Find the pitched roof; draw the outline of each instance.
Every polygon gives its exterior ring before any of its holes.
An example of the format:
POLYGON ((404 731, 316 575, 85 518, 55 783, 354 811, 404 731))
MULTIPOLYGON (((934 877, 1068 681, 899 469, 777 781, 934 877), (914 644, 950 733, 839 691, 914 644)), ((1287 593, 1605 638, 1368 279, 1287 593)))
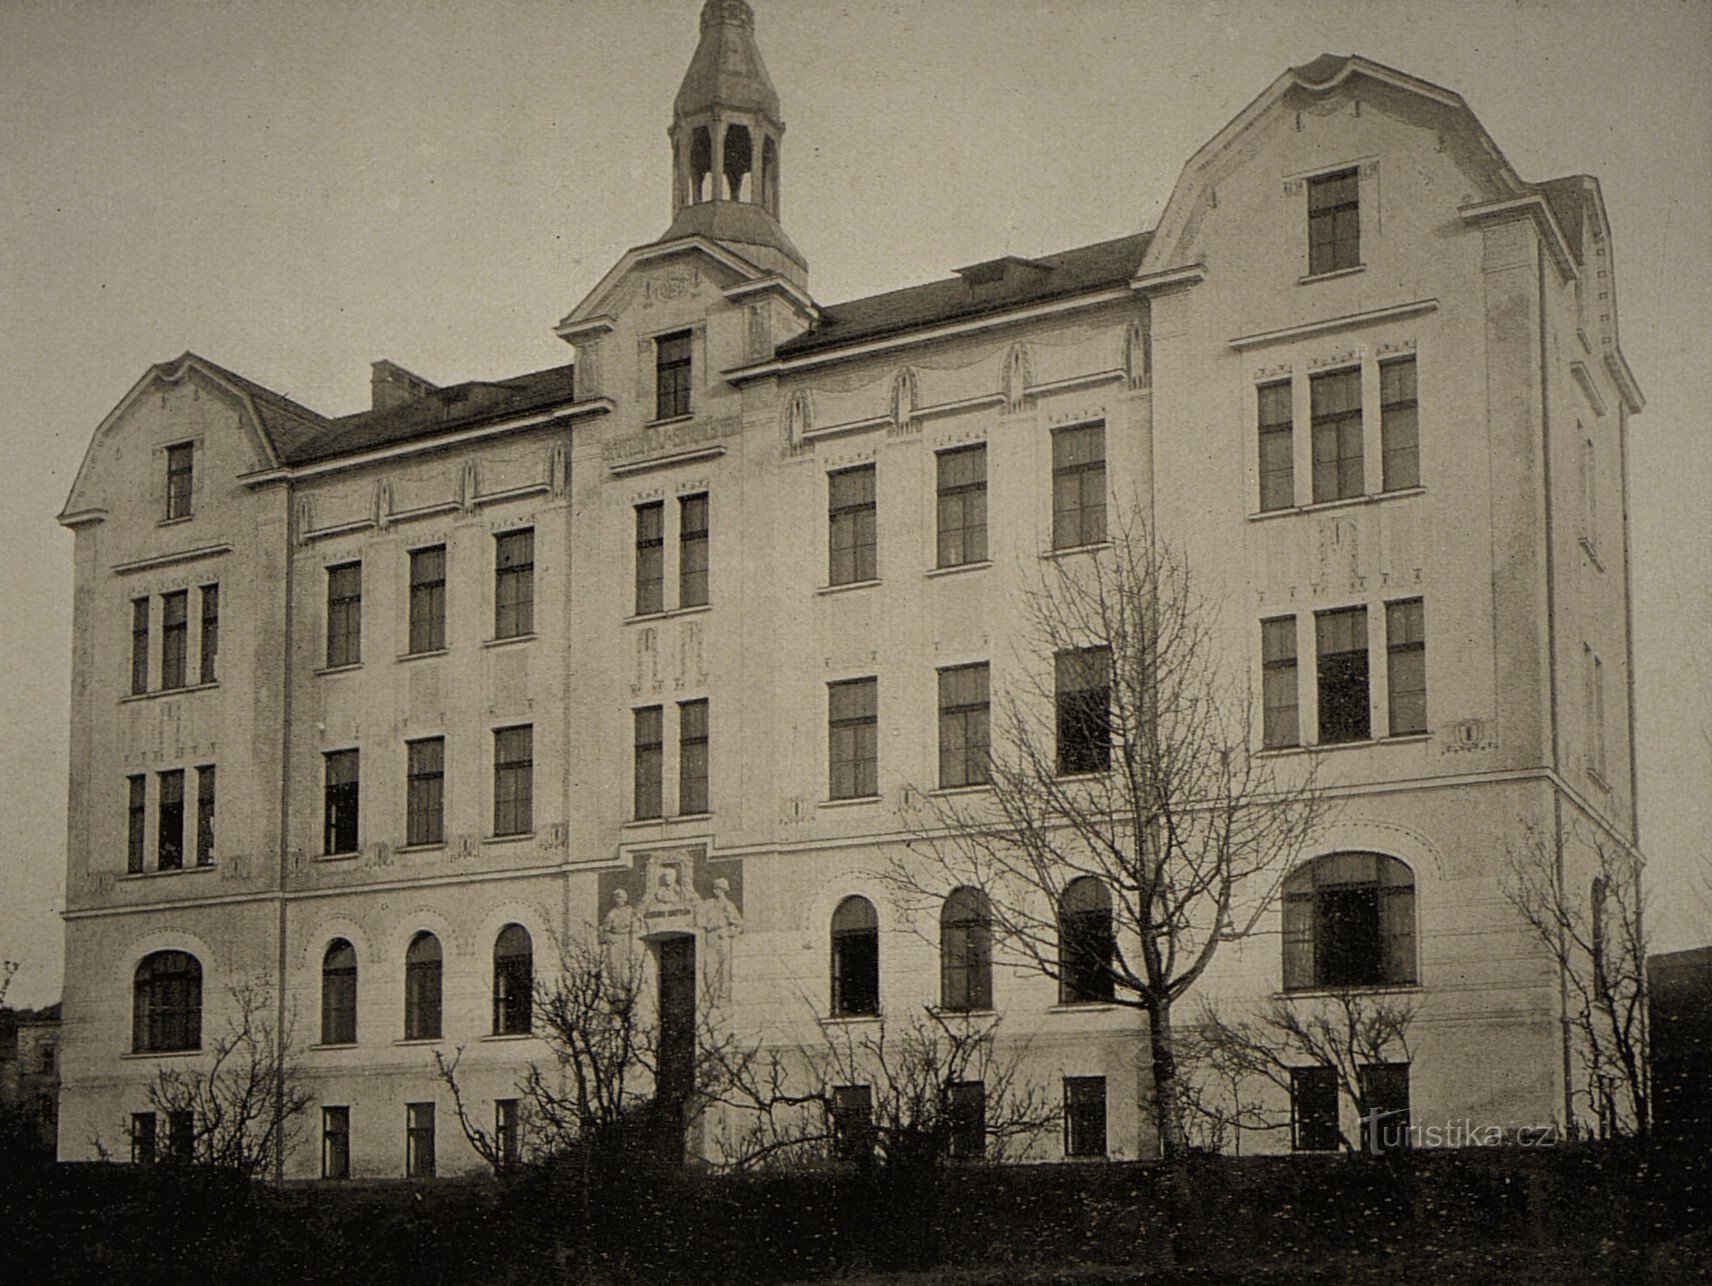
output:
POLYGON ((301 435, 288 446, 280 445, 280 457, 288 466, 315 463, 382 447, 429 438, 573 400, 574 394, 574 365, 568 364, 496 381, 474 381, 433 390, 421 397, 381 411, 367 411, 322 421, 314 430, 301 435))
POLYGON ((994 313, 1127 283, 1137 270, 1153 233, 1147 231, 1031 259, 1008 256, 959 270, 953 278, 827 306, 814 328, 778 347, 779 357, 790 357, 935 324, 994 313))

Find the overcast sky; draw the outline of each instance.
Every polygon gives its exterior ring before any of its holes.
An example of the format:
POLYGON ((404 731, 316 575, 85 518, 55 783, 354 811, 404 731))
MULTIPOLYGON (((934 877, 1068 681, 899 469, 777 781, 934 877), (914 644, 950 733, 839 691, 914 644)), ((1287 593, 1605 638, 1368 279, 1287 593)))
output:
MULTIPOLYGON (((366 406, 369 362, 385 356, 440 383, 506 376, 567 360, 551 329, 626 248, 657 238, 669 221, 667 126, 671 101, 695 43, 700 0, 115 0, 2 0, 0 11, 0 429, 7 462, 0 479, 0 788, 10 822, 0 843, 0 955, 23 961, 12 1001, 39 1005, 59 995, 73 540, 53 522, 94 427, 150 365, 190 349, 330 415, 366 406)), ((1436 0, 1214 0, 754 0, 762 49, 785 106, 783 218, 823 303, 919 282, 1001 253, 1041 254, 1153 226, 1186 159, 1285 69, 1323 52, 1360 53, 1461 93, 1525 179, 1589 172, 1601 180, 1613 228, 1623 346, 1650 402, 1630 437, 1643 840, 1655 877, 1660 946, 1712 943, 1712 900, 1701 890, 1712 847, 1712 445, 1712 0, 1436 0)))

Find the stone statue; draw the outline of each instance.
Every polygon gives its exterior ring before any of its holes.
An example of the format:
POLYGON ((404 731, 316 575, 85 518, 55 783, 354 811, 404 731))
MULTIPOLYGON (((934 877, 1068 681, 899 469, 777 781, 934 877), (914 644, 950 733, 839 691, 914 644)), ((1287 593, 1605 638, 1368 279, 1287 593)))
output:
POLYGON ((653 905, 669 907, 685 905, 690 899, 689 893, 681 882, 679 868, 675 865, 666 865, 661 868, 650 900, 653 905))
POLYGON ((614 986, 627 989, 632 983, 636 953, 635 942, 637 911, 629 905, 629 897, 626 889, 618 888, 613 893, 613 905, 603 920, 601 934, 606 971, 614 986))
POLYGON ((723 877, 713 880, 713 895, 702 902, 699 912, 699 923, 708 954, 705 969, 706 984, 710 999, 717 1003, 730 1000, 732 977, 732 957, 735 940, 743 931, 742 914, 729 897, 729 881, 723 877))

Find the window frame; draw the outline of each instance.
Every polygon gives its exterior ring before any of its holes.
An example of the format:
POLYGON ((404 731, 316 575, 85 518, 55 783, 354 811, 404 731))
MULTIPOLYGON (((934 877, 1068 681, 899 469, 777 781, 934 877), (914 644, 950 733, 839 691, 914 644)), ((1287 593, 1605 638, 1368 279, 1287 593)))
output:
POLYGON ((942 902, 939 919, 940 993, 939 1007, 945 1011, 965 1013, 990 1011, 994 1008, 993 987, 993 919, 989 901, 983 891, 965 884, 953 890, 942 902))
POLYGON ((362 608, 362 562, 358 560, 327 567, 327 603, 325 664, 328 669, 361 664, 362 608))
POLYGON ((131 1164, 145 1166, 154 1165, 158 1158, 158 1118, 154 1111, 131 1112, 129 1130, 131 1164))
POLYGON ((1054 654, 1055 775, 1068 777, 1109 772, 1112 752, 1111 674, 1112 648, 1105 644, 1061 650, 1054 654), (1103 671, 1104 683, 1096 682, 1103 671))
POLYGON ((1385 602, 1387 663, 1388 733, 1393 737, 1426 734, 1429 729, 1428 719, 1424 598, 1416 597, 1385 602), (1400 710, 1418 708, 1418 718, 1400 720, 1400 710))
POLYGON ((360 963, 355 947, 347 938, 335 937, 329 941, 323 952, 321 970, 321 1011, 320 1044, 324 1046, 343 1046, 356 1044, 358 1039, 358 992, 360 963))
POLYGON ((1391 1151, 1407 1150, 1413 1145, 1410 1062, 1389 1061, 1361 1064, 1357 1070, 1357 1081, 1364 1111, 1360 1124, 1361 1132, 1360 1147, 1365 1154, 1376 1155, 1391 1151), (1379 1135, 1374 1138, 1374 1128, 1377 1124, 1379 1135), (1400 1127, 1396 1120, 1399 1115, 1402 1119, 1400 1127))
POLYGON ((200 616, 198 681, 202 686, 216 683, 217 660, 219 637, 219 606, 220 588, 217 582, 200 586, 200 616))
POLYGON ((185 848, 185 769, 170 769, 157 772, 156 869, 160 871, 179 870, 184 868, 185 848))
POLYGON ((188 441, 165 446, 166 476, 165 521, 176 521, 194 516, 195 441, 188 441))
POLYGON ((690 328, 654 336, 655 374, 655 423, 687 417, 693 414, 694 329, 690 328))
POLYGON ((879 919, 873 903, 859 893, 843 897, 835 908, 830 921, 830 1013, 837 1018, 874 1018, 880 1015, 879 919))
POLYGON ((1081 876, 1067 883, 1057 898, 1059 1005, 1113 1004, 1115 996, 1115 976, 1112 968, 1117 954, 1111 892, 1097 876, 1081 876))
POLYGON ((1315 505, 1362 498, 1366 495, 1363 384, 1362 368, 1358 365, 1316 372, 1309 377, 1311 469, 1311 499, 1315 505))
POLYGON ((406 1103, 406 1177, 414 1179, 435 1178, 437 1171, 436 1105, 433 1101, 406 1103))
POLYGON ((525 836, 533 833, 533 779, 534 757, 533 724, 523 724, 493 729, 493 834, 495 838, 525 836))
POLYGON ((154 951, 140 959, 133 972, 132 1054, 192 1052, 200 1049, 203 988, 203 971, 199 960, 189 952, 171 948, 154 951))
POLYGON ((1315 612, 1317 714, 1317 745, 1332 745, 1357 743, 1372 740, 1372 680, 1367 605, 1358 605, 1315 612), (1359 624, 1360 642, 1356 642, 1352 632, 1346 647, 1338 648, 1337 627, 1345 621, 1359 624))
POLYGON ((1261 619, 1262 700, 1262 748, 1267 749, 1285 749, 1301 746, 1299 641, 1297 618, 1293 615, 1261 619), (1282 698, 1286 693, 1289 697, 1287 704, 1282 698))
POLYGON ((1064 1155, 1068 1158, 1105 1158, 1109 1155, 1108 1126, 1107 1077, 1097 1076, 1063 1076, 1063 1103, 1064 1155))
POLYGON ((321 1179, 326 1180, 347 1180, 351 1178, 350 1152, 350 1109, 348 1105, 322 1105, 322 1120, 321 1179))
POLYGON ((936 483, 935 498, 936 568, 942 570, 981 564, 989 560, 988 537, 988 453, 986 441, 939 450, 935 455, 936 483), (973 462, 966 477, 955 476, 959 465, 966 461, 973 462))
POLYGON ((351 855, 360 851, 361 795, 361 761, 359 748, 352 747, 323 752, 323 856, 351 855), (349 845, 342 843, 348 826, 349 845))
POLYGON ((130 694, 134 696, 146 695, 149 691, 150 665, 151 599, 147 596, 131 599, 132 611, 131 640, 131 671, 130 694))
POLYGON ((197 799, 195 857, 195 865, 200 868, 214 865, 215 826, 216 816, 216 765, 197 766, 197 799))
POLYGON ((873 1103, 872 1086, 868 1084, 833 1085, 827 1109, 830 1120, 833 1150, 840 1162, 861 1166, 872 1162, 877 1138, 873 1122, 873 1103))
POLYGON ((679 609, 707 606, 710 602, 710 569, 711 511, 709 492, 698 492, 679 497, 679 548, 678 605, 679 609))
POLYGON ((533 939, 527 928, 515 921, 502 926, 494 941, 492 964, 492 1034, 496 1036, 529 1035, 533 1029, 533 939))
POLYGON ((1263 513, 1281 511, 1295 507, 1294 428, 1293 384, 1290 379, 1265 383, 1257 386, 1257 459, 1259 486, 1259 511, 1263 513))
POLYGON ((989 785, 991 781, 991 692, 990 663, 984 661, 944 667, 937 670, 938 704, 938 776, 940 789, 954 789, 989 785), (966 680, 973 681, 978 678, 978 690, 958 691, 957 686, 966 680))
POLYGON ((1420 487, 1418 367, 1415 354, 1381 360, 1378 365, 1382 472, 1382 491, 1393 492, 1420 487), (1406 371, 1406 391, 1402 386, 1406 371))
POLYGON ((658 500, 635 505, 635 587, 634 616, 647 616, 665 611, 665 502, 658 500))
POLYGON ((409 573, 407 654, 412 656, 433 654, 447 649, 446 609, 447 605, 448 546, 444 542, 409 550, 409 573))
POLYGON ((528 637, 534 634, 534 530, 533 526, 494 532, 495 596, 494 639, 498 640, 528 637))
POLYGON ((1334 1152, 1343 1148, 1345 1141, 1341 1130, 1339 1090, 1336 1069, 1324 1064, 1309 1064, 1290 1068, 1290 1111, 1292 1152, 1334 1152))
POLYGON ((1054 428, 1051 435, 1052 467, 1052 548, 1054 552, 1100 545, 1107 542, 1107 477, 1106 424, 1102 421, 1054 428), (1075 445, 1079 441, 1096 441, 1099 453, 1080 459, 1075 445), (1075 503, 1066 503, 1064 493, 1073 485, 1075 492, 1075 503))
POLYGON ((503 1168, 513 1168, 520 1164, 522 1159, 521 1138, 521 1100, 516 1097, 494 1100, 495 1114, 494 1138, 498 1164, 503 1168))
POLYGON ((407 770, 406 827, 406 847, 427 847, 443 845, 445 841, 445 736, 433 736, 406 741, 407 770))
POLYGON ((661 704, 633 708, 633 770, 632 819, 636 821, 661 820, 665 814, 664 787, 664 708, 661 704))
POLYGON ((188 588, 162 593, 161 664, 160 691, 174 691, 188 687, 189 637, 189 593, 188 588))
POLYGON ((1419 984, 1418 931, 1418 886, 1413 869, 1398 857, 1366 850, 1340 850, 1320 854, 1296 866, 1285 878, 1281 891, 1282 988, 1285 993, 1411 987, 1419 984))
POLYGON ((878 769, 878 679, 873 675, 828 683, 828 779, 829 799, 834 801, 879 798, 878 769))
POLYGON ((127 874, 143 874, 146 869, 147 847, 147 773, 127 775, 127 874))
POLYGON ((427 930, 419 930, 412 937, 406 951, 405 970, 404 1039, 408 1041, 429 1041, 443 1039, 443 1008, 444 952, 437 935, 427 930))
POLYGON ((871 461, 828 472, 828 587, 864 584, 878 580, 877 543, 877 465, 871 461))
POLYGON ((709 702, 705 697, 679 703, 678 786, 677 812, 679 816, 697 816, 711 813, 710 780, 710 715, 709 702))
POLYGON ((944 1100, 946 1155, 949 1160, 961 1162, 977 1162, 985 1159, 987 1150, 987 1098, 984 1080, 959 1080, 945 1085, 944 1100))
POLYGON ((1307 211, 1308 277, 1314 277, 1361 268, 1360 168, 1352 166, 1312 176, 1306 180, 1307 211), (1333 185, 1348 184, 1348 195, 1334 190, 1333 185), (1351 215, 1353 226, 1347 226, 1342 215, 1351 215), (1316 206, 1317 199, 1326 200, 1325 204, 1316 206))

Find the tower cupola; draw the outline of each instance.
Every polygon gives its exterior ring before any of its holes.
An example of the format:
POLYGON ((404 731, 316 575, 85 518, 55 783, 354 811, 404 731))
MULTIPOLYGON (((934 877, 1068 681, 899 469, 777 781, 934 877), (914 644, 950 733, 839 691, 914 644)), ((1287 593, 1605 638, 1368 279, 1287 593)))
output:
POLYGON ((779 99, 755 41, 753 11, 746 0, 707 0, 700 18, 700 39, 676 98, 669 135, 673 150, 672 224, 663 241, 696 234, 731 244, 735 251, 800 283, 806 275, 806 264, 780 225, 780 154, 784 129, 779 99))

